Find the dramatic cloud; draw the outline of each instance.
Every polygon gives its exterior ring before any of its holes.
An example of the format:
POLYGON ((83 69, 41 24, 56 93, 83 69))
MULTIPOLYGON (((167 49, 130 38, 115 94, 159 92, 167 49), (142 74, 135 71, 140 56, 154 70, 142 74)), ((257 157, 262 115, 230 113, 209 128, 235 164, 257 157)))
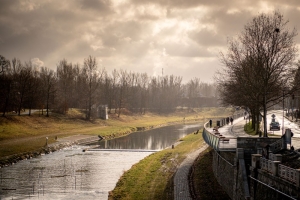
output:
MULTIPOLYGON (((182 76, 184 81, 189 80, 194 77, 198 77, 205 82, 213 82, 213 74, 222 67, 218 57, 220 51, 226 51, 227 39, 235 36, 243 30, 244 25, 255 16, 261 13, 268 13, 278 10, 290 21, 289 26, 299 30, 300 4, 297 0, 292 0, 287 3, 279 0, 252 1, 224 0, 188 0, 184 1, 180 0, 74 0, 47 0, 43 1, 37 0, 2 0, 0 8, 0 54, 9 59, 16 57, 24 62, 32 61, 36 66, 45 66, 54 70, 59 60, 66 59, 70 62, 82 64, 84 59, 90 55, 96 57, 99 67, 105 67, 109 72, 115 69, 123 69, 136 72, 145 72, 151 75, 171 75, 182 76)), ((300 43, 299 36, 295 42, 300 43)))

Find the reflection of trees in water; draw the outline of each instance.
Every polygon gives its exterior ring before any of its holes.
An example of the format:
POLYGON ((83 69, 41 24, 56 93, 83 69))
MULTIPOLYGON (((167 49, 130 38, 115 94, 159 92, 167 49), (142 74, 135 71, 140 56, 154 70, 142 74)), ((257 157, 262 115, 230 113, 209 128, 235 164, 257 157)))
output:
POLYGON ((178 125, 163 127, 155 129, 144 131, 132 133, 128 135, 123 137, 117 138, 107 141, 100 141, 100 148, 115 149, 141 149, 158 150, 166 148, 170 146, 180 138, 181 138, 188 134, 196 131, 200 128, 200 124, 191 124, 187 125, 178 125))

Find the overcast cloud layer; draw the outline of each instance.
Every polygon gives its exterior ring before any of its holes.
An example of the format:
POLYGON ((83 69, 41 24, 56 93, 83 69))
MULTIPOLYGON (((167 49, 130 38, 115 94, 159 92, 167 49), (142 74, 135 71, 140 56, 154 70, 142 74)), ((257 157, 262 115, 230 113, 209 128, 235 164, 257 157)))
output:
MULTIPOLYGON (((283 1, 279 0, 260 1, 256 0, 247 1, 235 0, 156 0, 150 1, 142 0, 20 0, 0 0, 0 54, 9 59, 16 57, 24 62, 31 60, 38 65, 56 69, 56 63, 65 58, 69 62, 82 64, 84 59, 90 55, 97 58, 99 68, 103 67, 109 72, 115 69, 123 69, 134 72, 145 72, 149 75, 171 75, 182 76, 185 82, 197 76, 202 82, 213 82, 213 74, 222 67, 218 57, 220 51, 227 52, 227 37, 234 37, 242 31, 245 24, 255 16, 261 13, 268 13, 277 10, 290 21, 289 25, 296 28, 299 33, 300 25, 300 2, 296 0, 283 1)), ((300 43, 299 35, 295 41, 300 43)))

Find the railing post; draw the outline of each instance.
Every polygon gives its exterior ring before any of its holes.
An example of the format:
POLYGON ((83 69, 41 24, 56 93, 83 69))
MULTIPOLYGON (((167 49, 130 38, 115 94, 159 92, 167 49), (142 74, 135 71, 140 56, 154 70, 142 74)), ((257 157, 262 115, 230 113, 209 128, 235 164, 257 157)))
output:
POLYGON ((254 154, 250 155, 252 156, 251 162, 251 166, 254 168, 258 168, 260 165, 260 158, 263 156, 260 154, 254 154))
POLYGON ((278 176, 278 167, 281 162, 279 161, 273 161, 272 164, 272 173, 274 176, 278 176))

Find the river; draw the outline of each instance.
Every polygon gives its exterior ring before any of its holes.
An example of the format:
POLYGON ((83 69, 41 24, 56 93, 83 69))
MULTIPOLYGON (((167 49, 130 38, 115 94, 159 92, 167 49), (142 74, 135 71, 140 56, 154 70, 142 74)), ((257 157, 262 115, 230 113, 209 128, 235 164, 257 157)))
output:
POLYGON ((108 196, 108 192, 112 190, 120 177, 126 170, 130 169, 132 165, 138 162, 155 151, 164 149, 175 143, 178 139, 183 137, 189 133, 194 132, 200 128, 200 124, 190 124, 188 125, 177 125, 159 128, 146 131, 133 133, 127 136, 108 141, 101 141, 93 145, 97 145, 97 149, 93 149, 93 151, 82 151, 88 146, 74 146, 49 154, 28 160, 21 161, 11 166, 5 167, 0 169, 0 200, 13 199, 95 199, 106 200, 108 196))

